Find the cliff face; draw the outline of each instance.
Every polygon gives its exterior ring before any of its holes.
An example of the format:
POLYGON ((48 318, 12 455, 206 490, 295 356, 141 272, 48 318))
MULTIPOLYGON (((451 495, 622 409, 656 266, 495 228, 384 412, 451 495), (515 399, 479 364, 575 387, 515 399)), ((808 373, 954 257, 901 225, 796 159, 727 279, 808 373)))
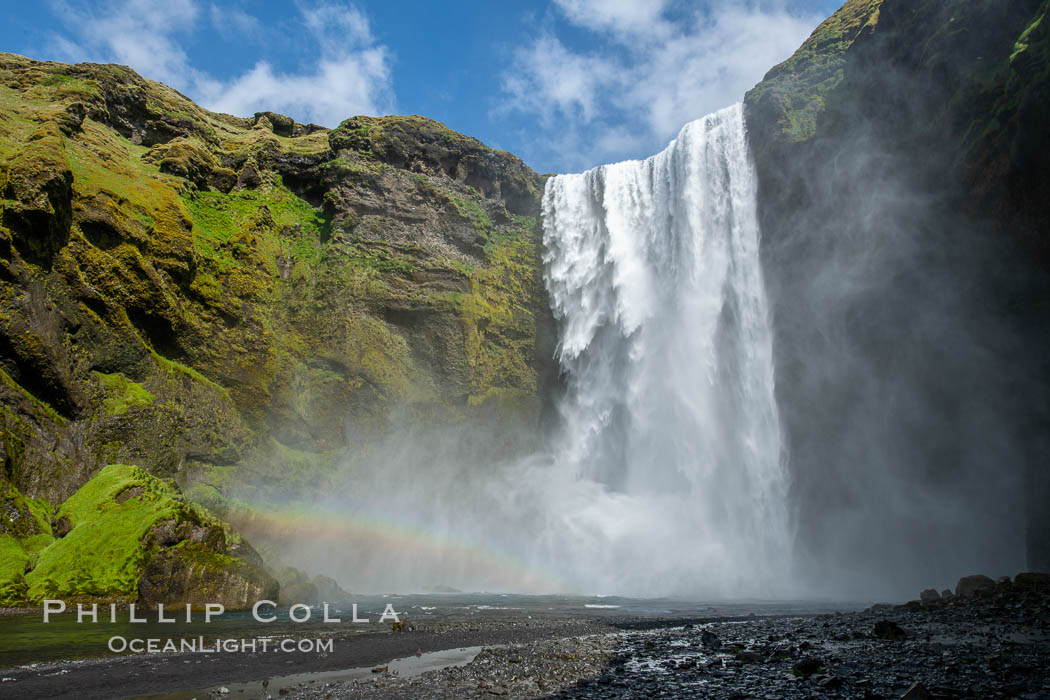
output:
POLYGON ((347 451, 381 438, 403 420, 430 425, 474 423, 494 431, 508 425, 536 429, 542 410, 541 389, 553 379, 553 325, 540 275, 538 213, 543 179, 515 158, 422 117, 353 118, 331 131, 267 112, 247 119, 209 113, 179 94, 119 66, 45 63, 0 53, 0 400, 5 504, 28 498, 58 506, 107 464, 128 463, 195 488, 198 497, 221 505, 220 493, 233 483, 286 493, 322 488, 328 469, 347 451))
POLYGON ((799 511, 799 541, 810 553, 819 577, 847 568, 863 579, 876 567, 910 571, 915 584, 952 570, 987 568, 1009 572, 1023 563, 1023 529, 1028 531, 1027 557, 1031 568, 1049 568, 1046 473, 1048 297, 1050 262, 1050 152, 1045 126, 1050 110, 1047 1, 1039 0, 1000 2, 852 0, 821 26, 791 59, 773 69, 746 98, 749 129, 759 174, 764 266, 774 306, 778 391, 799 511))

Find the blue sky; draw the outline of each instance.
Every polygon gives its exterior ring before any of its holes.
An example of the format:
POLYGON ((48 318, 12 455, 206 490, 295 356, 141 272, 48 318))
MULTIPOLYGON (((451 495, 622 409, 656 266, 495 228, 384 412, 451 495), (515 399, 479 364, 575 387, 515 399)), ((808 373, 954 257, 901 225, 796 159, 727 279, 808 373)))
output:
POLYGON ((244 116, 266 108, 329 127, 354 114, 422 114, 519 156, 540 172, 570 172, 606 162, 646 156, 661 149, 686 122, 738 100, 775 63, 787 57, 842 0, 572 0, 425 2, 318 0, 255 1, 169 0, 43 0, 6 9, 0 48, 40 59, 123 63, 148 77, 172 85, 205 107, 244 116))

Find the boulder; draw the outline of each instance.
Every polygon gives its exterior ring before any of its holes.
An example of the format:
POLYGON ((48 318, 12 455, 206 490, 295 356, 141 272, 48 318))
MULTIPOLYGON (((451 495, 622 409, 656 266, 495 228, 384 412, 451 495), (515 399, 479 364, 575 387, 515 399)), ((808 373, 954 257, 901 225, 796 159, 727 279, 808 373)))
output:
POLYGON ((199 608, 208 603, 219 603, 229 610, 248 609, 258 600, 276 600, 278 593, 278 583, 261 568, 239 559, 216 552, 203 543, 185 542, 176 547, 161 551, 147 565, 138 583, 138 602, 149 609, 161 602, 170 608, 189 604, 199 608))
POLYGON ((791 671, 793 675, 807 677, 819 672, 824 668, 823 663, 818 657, 808 656, 802 659, 797 663, 793 665, 791 671))
POLYGON ((920 593, 920 600, 923 605, 930 605, 937 604, 943 602, 940 594, 934 589, 926 589, 920 593))
POLYGON ((1018 574, 1013 581, 1013 586, 1014 590, 1022 591, 1043 592, 1050 592, 1050 573, 1027 572, 1018 574))
POLYGON ((955 593, 958 598, 968 598, 993 592, 996 587, 995 582, 990 578, 984 575, 972 575, 961 578, 957 584, 955 593))
POLYGON ((873 636, 880 639, 895 640, 905 639, 907 636, 906 632, 894 622, 889 620, 880 620, 875 623, 873 630, 873 636))

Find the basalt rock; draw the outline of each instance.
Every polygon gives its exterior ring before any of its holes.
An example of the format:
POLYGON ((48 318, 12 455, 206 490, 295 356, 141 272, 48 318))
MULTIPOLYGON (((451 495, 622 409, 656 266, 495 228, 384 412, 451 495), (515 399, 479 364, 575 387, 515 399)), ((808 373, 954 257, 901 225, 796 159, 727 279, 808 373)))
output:
POLYGON ((961 578, 958 582, 955 591, 955 595, 960 598, 968 598, 980 595, 989 594, 995 591, 996 587, 996 583, 988 577, 983 575, 972 575, 961 578))

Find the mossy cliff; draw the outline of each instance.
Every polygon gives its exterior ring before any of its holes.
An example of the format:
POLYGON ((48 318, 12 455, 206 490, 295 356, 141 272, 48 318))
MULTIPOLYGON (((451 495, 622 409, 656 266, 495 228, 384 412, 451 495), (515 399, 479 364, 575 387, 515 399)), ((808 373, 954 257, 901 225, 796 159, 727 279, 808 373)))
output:
MULTIPOLYGON (((232 485, 290 493, 320 490, 333 463, 398 429, 400 420, 431 425, 515 426, 514 435, 534 435, 543 410, 544 387, 554 380, 552 322, 540 275, 538 213, 543 180, 519 160, 422 117, 350 118, 333 131, 270 113, 240 118, 206 112, 178 93, 116 65, 47 63, 0 53, 0 428, 3 470, 0 483, 28 504, 65 503, 108 463, 135 464, 148 474, 177 481, 220 503, 232 485)), ((191 547, 166 550, 159 568, 186 570, 191 547)))
POLYGON ((1050 244, 1050 33, 1047 0, 851 0, 816 30, 793 57, 772 69, 746 97, 749 132, 758 169, 765 272, 775 318, 778 391, 800 516, 799 540, 815 554, 865 576, 868 568, 892 562, 911 572, 1010 559, 1003 542, 1017 541, 1016 529, 1027 526, 1029 566, 1050 569, 1050 501, 1045 454, 1050 418, 1047 414, 1050 244), (908 562, 909 547, 921 553, 908 562))

